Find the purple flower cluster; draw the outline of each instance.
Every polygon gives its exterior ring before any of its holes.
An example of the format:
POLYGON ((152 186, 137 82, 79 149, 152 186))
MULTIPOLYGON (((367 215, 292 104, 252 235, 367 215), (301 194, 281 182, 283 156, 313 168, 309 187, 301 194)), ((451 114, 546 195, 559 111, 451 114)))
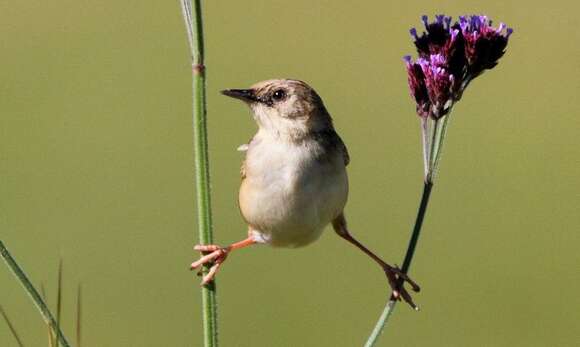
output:
POLYGON ((409 55, 404 57, 408 74, 408 80, 411 93, 417 104, 417 113, 422 117, 431 117, 435 119, 439 119, 448 113, 455 102, 461 98, 463 92, 471 80, 480 75, 484 70, 493 68, 504 53, 510 36, 513 30, 502 23, 496 28, 492 27, 492 22, 485 16, 460 16, 459 21, 452 23, 452 18, 442 15, 438 15, 434 22, 429 23, 426 15, 422 18, 426 31, 419 35, 414 27, 410 31, 418 52, 418 58, 414 62, 409 55))

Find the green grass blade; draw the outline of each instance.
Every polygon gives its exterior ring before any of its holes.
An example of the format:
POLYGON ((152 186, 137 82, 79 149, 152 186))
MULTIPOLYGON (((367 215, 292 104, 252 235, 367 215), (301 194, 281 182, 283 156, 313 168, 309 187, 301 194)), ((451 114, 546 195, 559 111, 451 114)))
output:
POLYGON ((58 327, 56 322, 52 314, 47 306, 24 272, 16 262, 2 242, 0 240, 0 254, 11 271, 19 281, 39 311, 42 317, 45 321, 52 329, 61 345, 64 347, 69 347, 70 345, 67 340, 58 327))
POLYGON ((19 347, 23 347, 24 345, 22 341, 14 327, 4 310, 2 306, 0 306, 0 313, 3 317, 12 335, 15 339, 16 340, 19 347))
POLYGON ((81 341, 82 333, 81 335, 82 309, 82 297, 81 284, 79 283, 77 290, 77 300, 76 307, 77 305, 76 320, 76 345, 77 347, 81 347, 81 341))
MULTIPOLYGON (((61 321, 62 305, 62 280, 63 266, 62 257, 59 262, 58 274, 57 291, 57 311, 56 316, 57 328, 60 332, 61 321)), ((59 344, 57 340, 56 345, 57 347, 60 345, 59 344)))
MULTIPOLYGON (((51 329, 49 324, 46 324, 47 328, 48 342, 48 346, 51 347, 55 347, 56 343, 56 337, 53 333, 52 329, 51 329)), ((40 284, 40 288, 42 299, 46 302, 48 302, 45 288, 43 283, 40 284)))

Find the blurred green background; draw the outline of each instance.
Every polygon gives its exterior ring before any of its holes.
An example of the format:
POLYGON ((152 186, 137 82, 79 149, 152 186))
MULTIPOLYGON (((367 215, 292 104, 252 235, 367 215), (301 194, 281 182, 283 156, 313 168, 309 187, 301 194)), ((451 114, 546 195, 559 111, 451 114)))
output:
MULTIPOLYGON (((401 263, 421 191, 422 169, 418 120, 408 91, 402 56, 414 51, 407 29, 420 25, 419 15, 484 13, 515 28, 508 50, 498 67, 473 83, 454 111, 449 137, 412 273, 424 290, 414 297, 423 309, 419 314, 401 304, 382 339, 381 346, 569 346, 580 344, 580 284, 579 147, 580 34, 577 15, 580 5, 572 1, 459 1, 425 2, 277 1, 206 1, 205 7, 210 145, 216 241, 225 245, 246 235, 236 204, 241 154, 234 149, 253 135, 256 128, 244 105, 219 95, 219 89, 248 86, 260 80, 276 77, 302 78, 321 93, 351 154, 351 192, 347 212, 353 232, 390 262, 401 263)), ((201 346, 199 279, 186 268, 198 255, 191 250, 196 238, 193 191, 190 71, 187 45, 178 1, 86 1, 58 0, 49 2, 9 1, 0 2, 0 236, 37 285, 44 282, 53 307, 59 257, 64 260, 64 328, 72 340, 76 284, 82 283, 84 292, 84 346, 201 346)), ((357 346, 363 343, 382 309, 389 291, 382 272, 363 255, 328 230, 319 242, 300 250, 277 250, 259 246, 233 255, 219 274, 219 319, 222 346, 357 346)), ((0 302, 29 347, 46 345, 46 330, 41 318, 3 264, 0 268, 0 302)), ((0 321, 0 346, 16 345, 4 323, 0 321)))

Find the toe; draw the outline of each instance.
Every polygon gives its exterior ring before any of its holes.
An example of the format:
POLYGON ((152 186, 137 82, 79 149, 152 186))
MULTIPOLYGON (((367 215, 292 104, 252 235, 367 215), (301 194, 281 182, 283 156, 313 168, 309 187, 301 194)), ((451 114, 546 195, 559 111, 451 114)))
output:
POLYGON ((216 245, 195 245, 194 248, 194 250, 204 252, 212 252, 217 250, 221 248, 220 247, 216 245))
POLYGON ((201 284, 202 286, 207 284, 214 280, 214 278, 222 263, 223 263, 223 259, 218 259, 215 264, 211 267, 209 271, 203 278, 201 284))
POLYGON ((400 294, 403 300, 410 305, 413 309, 418 310, 419 310, 418 306, 413 302, 412 298, 408 292, 403 288, 402 288, 400 292, 400 294))
POLYGON ((215 251, 211 253, 201 257, 200 259, 194 262, 190 265, 190 269, 195 269, 201 266, 202 265, 207 263, 211 261, 220 256, 221 252, 217 251, 215 251))
POLYGON ((409 284, 414 292, 419 292, 420 290, 420 286, 406 275, 401 273, 400 278, 402 279, 409 284))

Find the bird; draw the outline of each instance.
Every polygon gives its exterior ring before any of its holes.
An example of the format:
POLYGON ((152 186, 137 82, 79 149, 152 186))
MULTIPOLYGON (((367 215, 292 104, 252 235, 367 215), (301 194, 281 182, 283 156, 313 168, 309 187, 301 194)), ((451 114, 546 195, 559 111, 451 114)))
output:
POLYGON ((348 196, 349 185, 346 167, 351 160, 346 146, 334 128, 332 119, 321 98, 313 88, 303 81, 292 79, 273 79, 256 83, 248 89, 227 89, 222 91, 223 95, 241 100, 248 105, 259 128, 248 144, 240 146, 239 150, 246 152, 241 169, 241 183, 238 202, 241 215, 248 227, 247 237, 226 247, 215 245, 196 245, 194 249, 201 252, 200 258, 191 264, 190 269, 208 268, 200 284, 206 285, 213 281, 217 272, 231 252, 256 244, 264 244, 276 247, 296 248, 310 244, 318 239, 327 225, 331 224, 338 235, 361 250, 382 268, 386 276, 394 297, 417 308, 403 284, 407 282, 416 293, 420 290, 419 286, 397 267, 387 263, 352 236, 348 228, 344 212, 348 196))

